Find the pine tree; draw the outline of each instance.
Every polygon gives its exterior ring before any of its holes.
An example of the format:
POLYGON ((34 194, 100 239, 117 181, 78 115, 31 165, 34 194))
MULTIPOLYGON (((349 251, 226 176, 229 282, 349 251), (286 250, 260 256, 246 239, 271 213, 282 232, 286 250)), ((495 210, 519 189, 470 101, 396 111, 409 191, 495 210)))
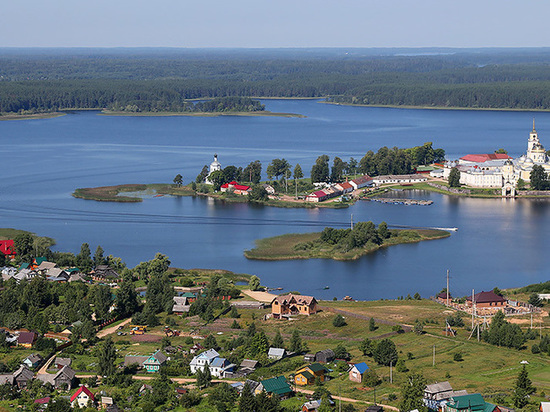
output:
POLYGON ((532 381, 529 379, 525 364, 518 375, 515 385, 513 399, 514 401, 514 406, 517 408, 523 408, 528 404, 529 400, 529 395, 533 394, 536 390, 532 385, 532 381))
POLYGON ((369 321, 369 331, 374 331, 376 330, 376 326, 374 318, 371 317, 369 321))
POLYGON ((98 368, 99 375, 104 376, 109 376, 115 373, 115 369, 116 353, 115 346, 110 336, 108 336, 104 342, 99 353, 98 368))
POLYGON ((291 339, 290 344, 290 351, 293 352, 301 352, 302 347, 302 343, 300 335, 298 330, 294 329, 291 339))
POLYGON ((400 411, 410 411, 416 409, 420 411, 427 411, 427 409, 424 405, 422 400, 426 383, 426 379, 420 374, 416 373, 412 373, 407 376, 407 379, 402 388, 402 399, 399 405, 400 411))
POLYGON ((245 382, 241 396, 239 400, 239 412, 248 412, 256 410, 256 403, 255 398, 251 391, 249 384, 245 382))
POLYGON ((284 348, 284 341, 279 330, 278 330, 273 340, 272 345, 273 347, 278 348, 284 348))

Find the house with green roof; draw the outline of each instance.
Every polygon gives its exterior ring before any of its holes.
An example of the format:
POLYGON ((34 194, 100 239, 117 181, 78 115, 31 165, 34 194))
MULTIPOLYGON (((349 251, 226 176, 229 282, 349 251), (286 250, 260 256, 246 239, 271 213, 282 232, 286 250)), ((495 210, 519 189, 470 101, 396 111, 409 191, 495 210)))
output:
POLYGON ((255 390, 255 394, 260 394, 263 390, 268 394, 274 394, 278 395, 282 399, 286 398, 292 395, 293 391, 290 386, 290 385, 284 376, 280 376, 272 378, 266 380, 262 380, 255 390))
POLYGON ((322 381, 326 380, 325 379, 325 374, 328 373, 328 369, 323 365, 319 363, 314 363, 302 368, 297 371, 294 378, 296 385, 305 386, 314 384, 316 379, 318 378, 322 381))
POLYGON ((468 394, 470 395, 454 396, 449 399, 444 406, 443 412, 501 412, 498 406, 487 402, 484 400, 481 394, 468 394))

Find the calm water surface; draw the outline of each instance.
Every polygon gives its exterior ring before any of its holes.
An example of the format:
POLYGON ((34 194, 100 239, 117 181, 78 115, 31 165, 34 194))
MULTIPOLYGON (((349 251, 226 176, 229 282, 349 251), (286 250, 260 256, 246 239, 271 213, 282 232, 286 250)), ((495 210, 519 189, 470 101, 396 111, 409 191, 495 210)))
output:
MULTIPOLYGON (((388 298, 419 292, 425 297, 438 292, 445 284, 445 271, 451 269, 451 290, 458 295, 498 287, 510 287, 548 280, 546 260, 547 239, 550 232, 550 203, 546 201, 455 198, 419 191, 396 195, 434 200, 434 205, 425 207, 360 202, 346 210, 284 209, 223 203, 201 198, 149 198, 138 204, 121 204, 87 201, 70 197, 75 188, 113 184, 167 182, 180 172, 186 181, 193 180, 204 164, 209 164, 215 152, 223 165, 243 166, 258 158, 266 166, 274 157, 284 157, 308 172, 319 154, 360 159, 367 150, 376 150, 381 146, 411 147, 429 141, 446 150, 449 158, 456 158, 467 153, 485 153, 504 146, 512 156, 524 153, 533 113, 420 110, 351 107, 320 104, 314 101, 271 100, 265 102, 269 111, 304 113, 308 118, 238 117, 201 118, 193 117, 110 117, 91 112, 81 112, 54 119, 0 122, 3 177, 0 181, 0 227, 15 227, 55 238, 58 250, 78 252, 82 242, 89 242, 93 251, 99 243, 110 254, 120 256, 131 266, 153 257, 157 251, 167 254, 175 266, 190 268, 220 268, 259 275, 264 284, 327 298, 349 295, 359 299, 388 298), (444 240, 392 247, 351 262, 312 260, 273 262, 247 261, 242 250, 253 247, 254 239, 291 232, 317 231, 328 225, 345 227, 352 213, 354 220, 386 221, 390 224, 435 227, 458 227, 459 231, 444 240)), ((536 113, 537 128, 543 143, 550 147, 550 113, 536 113)))

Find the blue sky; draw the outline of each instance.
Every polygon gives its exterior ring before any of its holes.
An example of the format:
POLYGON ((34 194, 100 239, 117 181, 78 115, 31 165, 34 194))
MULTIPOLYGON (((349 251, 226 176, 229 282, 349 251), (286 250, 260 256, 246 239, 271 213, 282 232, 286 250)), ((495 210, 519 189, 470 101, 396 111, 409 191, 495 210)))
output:
POLYGON ((550 46, 550 26, 547 21, 550 14, 550 2, 538 0, 454 0, 340 0, 336 1, 312 0, 51 0, 6 0, 2 3, 0 18, 0 47, 427 47, 431 46, 454 47, 533 47, 550 46))

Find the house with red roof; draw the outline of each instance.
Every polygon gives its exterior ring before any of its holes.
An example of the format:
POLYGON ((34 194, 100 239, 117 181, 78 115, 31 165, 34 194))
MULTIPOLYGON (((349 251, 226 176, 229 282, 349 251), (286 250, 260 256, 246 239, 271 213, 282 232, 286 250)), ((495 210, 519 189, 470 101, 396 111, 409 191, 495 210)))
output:
POLYGON ((490 161, 501 161, 505 160, 512 159, 509 155, 501 153, 491 153, 487 154, 469 154, 460 158, 459 161, 460 164, 470 165, 474 163, 484 163, 490 161))
POLYGON ((349 182, 345 181, 347 182, 338 183, 334 185, 334 186, 344 194, 352 192, 354 190, 354 186, 352 186, 349 182))
POLYGON ((87 406, 89 402, 95 403, 95 399, 93 394, 88 388, 84 386, 80 386, 80 388, 71 396, 70 401, 73 408, 77 407, 82 408, 87 406))
POLYGON ((226 192, 230 191, 236 194, 244 195, 248 195, 250 191, 250 186, 244 185, 242 185, 235 181, 232 181, 232 182, 221 185, 220 189, 222 192, 226 192))
MULTIPOLYGON (((503 297, 491 291, 487 292, 483 291, 474 295, 474 302, 477 308, 485 308, 502 309, 507 307, 507 300, 503 297)), ((467 298, 467 304, 470 308, 472 305, 472 298, 471 296, 467 298)))
POLYGON ((14 257, 16 254, 14 246, 14 240, 10 239, 6 240, 0 240, 0 252, 9 257, 14 257))
POLYGON ((329 198, 328 194, 324 191, 323 190, 319 190, 312 193, 306 196, 305 200, 309 202, 321 202, 329 198))

